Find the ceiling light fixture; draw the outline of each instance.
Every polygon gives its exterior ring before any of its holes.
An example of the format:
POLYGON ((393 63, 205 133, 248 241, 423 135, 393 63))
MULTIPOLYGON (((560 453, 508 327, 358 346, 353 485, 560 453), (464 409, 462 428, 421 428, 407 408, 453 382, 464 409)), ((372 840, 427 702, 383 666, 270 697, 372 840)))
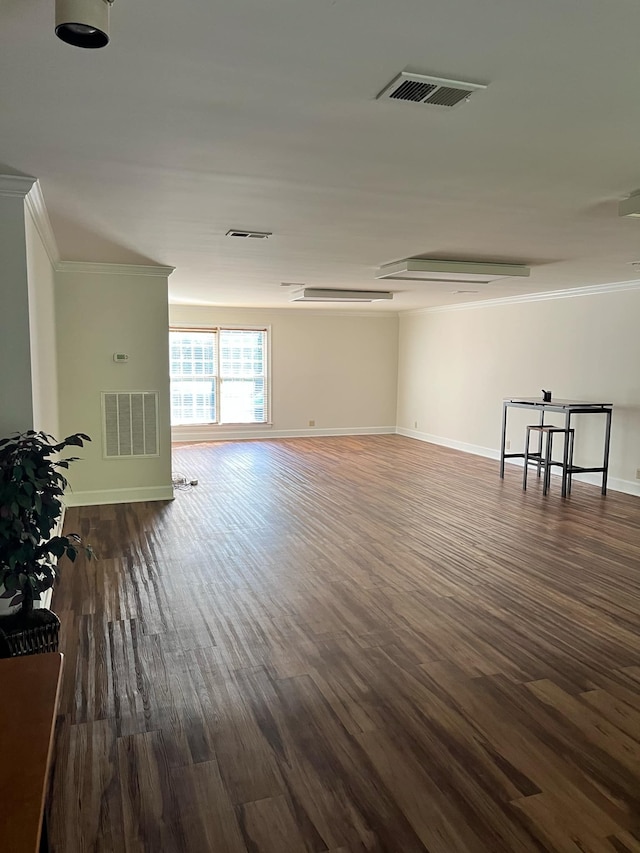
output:
POLYGON ((485 284, 505 277, 530 276, 530 270, 527 266, 515 264, 452 261, 448 260, 410 258, 381 266, 376 274, 376 279, 408 280, 442 282, 453 281, 470 284, 485 284))
POLYGON ((57 36, 63 41, 71 45, 83 48, 92 49, 102 48, 109 43, 109 20, 110 10, 113 0, 56 0, 56 22, 55 31, 57 36))
POLYGON ((636 190, 626 199, 619 203, 619 216, 634 218, 640 218, 640 190, 636 190))
POLYGON ((290 302, 373 302, 387 300, 391 300, 393 296, 392 292, 382 291, 366 291, 331 289, 305 288, 290 295, 290 302))

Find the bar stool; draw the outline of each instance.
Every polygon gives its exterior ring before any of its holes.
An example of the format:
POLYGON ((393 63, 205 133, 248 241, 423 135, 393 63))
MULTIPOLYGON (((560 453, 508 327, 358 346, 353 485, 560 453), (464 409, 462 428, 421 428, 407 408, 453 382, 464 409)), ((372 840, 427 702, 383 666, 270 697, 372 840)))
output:
POLYGON ((566 497, 571 488, 571 474, 573 463, 574 429, 542 425, 527 425, 526 430, 526 437, 524 458, 523 491, 527 488, 528 467, 531 461, 535 462, 538 467, 538 472, 543 471, 543 495, 547 494, 550 484, 551 466, 558 466, 562 468, 562 497, 566 497), (553 436, 557 434, 564 434, 564 449, 562 461, 553 461, 553 436), (532 432, 537 432, 539 436, 538 452, 530 452, 530 438, 532 432), (543 440, 546 435, 546 442, 543 454, 543 440))

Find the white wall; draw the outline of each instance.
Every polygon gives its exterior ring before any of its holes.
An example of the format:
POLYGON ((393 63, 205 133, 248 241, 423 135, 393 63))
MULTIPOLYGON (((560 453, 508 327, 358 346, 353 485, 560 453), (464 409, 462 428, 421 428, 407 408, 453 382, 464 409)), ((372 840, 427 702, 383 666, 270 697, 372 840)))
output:
POLYGON ((2 309, 0 313, 0 421, 0 436, 33 428, 33 416, 29 322, 29 312, 25 234, 24 196, 0 196, 0 257, 2 261, 2 309))
POLYGON ((358 432, 394 431, 396 418, 398 322, 396 315, 331 313, 317 311, 240 309, 174 305, 169 307, 172 325, 200 326, 229 325, 268 325, 271 331, 272 425, 268 431, 265 427, 226 428, 222 427, 187 427, 174 429, 174 439, 190 440, 205 437, 218 437, 296 434, 318 434, 358 432), (309 420, 315 420, 315 427, 309 427, 309 420))
MULTIPOLYGON (((554 397, 614 403, 610 468, 610 487, 639 493, 635 470, 640 468, 640 289, 560 299, 404 315, 400 319, 398 404, 398 428, 406 433, 491 456, 499 452, 502 399, 511 395, 540 396, 542 388, 552 390, 554 397)), ((576 463, 586 465, 601 464, 604 416, 585 415, 576 417, 576 463)), ((512 409, 509 414, 512 451, 522 446, 525 425, 532 415, 512 409)))
POLYGON ((55 275, 50 259, 29 210, 25 208, 25 230, 28 288, 29 320, 29 334, 32 384, 33 428, 59 437, 55 302, 55 275))
POLYGON ((135 274, 132 268, 124 275, 116 265, 110 273, 108 265, 95 265, 101 272, 86 272, 87 265, 64 264, 68 271, 56 272, 56 312, 59 319, 57 339, 60 423, 61 434, 85 432, 93 439, 79 454, 84 458, 70 469, 69 476, 73 491, 67 497, 67 505, 79 505, 168 498, 172 496, 169 408, 168 351, 168 276, 135 274), (142 391, 158 391, 160 403, 160 458, 104 459, 102 446, 101 391, 142 391), (131 357, 126 365, 113 362, 113 352, 126 352, 131 357))

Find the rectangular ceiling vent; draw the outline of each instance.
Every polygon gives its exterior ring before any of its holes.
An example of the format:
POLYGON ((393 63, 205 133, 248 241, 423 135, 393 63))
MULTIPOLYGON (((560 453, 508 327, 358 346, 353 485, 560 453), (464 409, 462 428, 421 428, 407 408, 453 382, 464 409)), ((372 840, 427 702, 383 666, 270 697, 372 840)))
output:
POLYGON ((265 232, 231 229, 225 235, 231 237, 260 239, 267 239, 272 236, 272 232, 265 232))
POLYGON ((105 458, 129 458, 154 457, 159 455, 158 419, 158 393, 154 391, 143 391, 139 392, 102 392, 103 427, 103 452, 105 458))
POLYGON ((446 79, 428 76, 410 72, 402 72, 378 94, 376 99, 381 100, 406 101, 424 105, 452 108, 468 100, 475 91, 486 89, 488 85, 446 79))

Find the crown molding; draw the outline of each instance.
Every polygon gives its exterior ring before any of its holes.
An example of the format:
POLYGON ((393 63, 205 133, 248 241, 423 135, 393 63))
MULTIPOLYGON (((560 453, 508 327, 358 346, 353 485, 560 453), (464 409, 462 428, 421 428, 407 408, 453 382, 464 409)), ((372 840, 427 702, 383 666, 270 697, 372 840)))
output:
POLYGON ((59 262, 60 258, 56 239, 51 224, 46 207, 39 180, 36 180, 25 198, 26 207, 32 218, 37 231, 42 241, 52 266, 55 268, 59 262))
POLYGON ((9 197, 20 197, 24 198, 30 191, 37 180, 34 176, 18 175, 0 174, 0 196, 9 197))
POLYGON ((168 277, 174 272, 175 268, 171 266, 123 264, 75 261, 58 261, 55 265, 56 272, 67 273, 103 274, 116 275, 130 275, 147 276, 168 277))
POLYGON ((401 312, 401 316, 421 315, 435 313, 442 313, 454 311, 476 309, 515 304, 555 300, 618 292, 632 291, 640 289, 640 280, 619 282, 559 290, 534 293, 449 305, 438 306, 401 312))

